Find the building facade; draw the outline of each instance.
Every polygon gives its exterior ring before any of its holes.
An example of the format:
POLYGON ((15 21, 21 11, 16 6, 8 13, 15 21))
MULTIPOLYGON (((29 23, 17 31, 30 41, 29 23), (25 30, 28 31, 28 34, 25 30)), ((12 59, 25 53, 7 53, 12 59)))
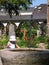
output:
MULTIPOLYGON (((27 10, 20 10, 19 12, 19 16, 17 16, 14 14, 13 14, 11 19, 9 15, 4 9, 2 9, 0 11, 0 25, 3 25, 4 33, 4 35, 6 31, 6 27, 9 22, 9 26, 12 22, 13 25, 13 22, 15 26, 15 23, 28 22, 29 22, 30 25, 31 21, 33 24, 35 22, 39 24, 40 26, 40 22, 44 24, 44 23, 49 24, 48 22, 49 20, 49 4, 47 8, 47 4, 41 4, 41 5, 31 8, 30 8, 27 10), (48 15, 47 16, 47 14, 48 14, 48 15)), ((0 30, 2 30, 1 28, 0 30)), ((30 26, 30 28, 31 28, 31 27, 30 26)), ((14 32, 13 31, 13 33, 14 33, 14 32)))

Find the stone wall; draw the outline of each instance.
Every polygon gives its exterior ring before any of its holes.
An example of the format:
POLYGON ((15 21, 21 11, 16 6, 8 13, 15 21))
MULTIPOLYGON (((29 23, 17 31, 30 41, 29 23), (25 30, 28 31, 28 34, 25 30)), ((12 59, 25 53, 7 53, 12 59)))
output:
POLYGON ((21 49, 9 50, 5 49, 7 50, 2 50, 1 53, 1 58, 3 65, 49 65, 49 50, 43 50, 39 49, 41 50, 37 49, 32 49, 34 48, 30 49, 29 48, 27 49, 21 49))

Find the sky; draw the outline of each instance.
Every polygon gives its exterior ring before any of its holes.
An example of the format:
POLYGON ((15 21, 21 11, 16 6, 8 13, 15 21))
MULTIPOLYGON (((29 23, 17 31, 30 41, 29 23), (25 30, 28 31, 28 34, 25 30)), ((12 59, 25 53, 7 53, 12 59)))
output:
POLYGON ((47 3, 47 0, 36 0, 32 2, 34 3, 30 6, 37 6, 38 5, 47 3))

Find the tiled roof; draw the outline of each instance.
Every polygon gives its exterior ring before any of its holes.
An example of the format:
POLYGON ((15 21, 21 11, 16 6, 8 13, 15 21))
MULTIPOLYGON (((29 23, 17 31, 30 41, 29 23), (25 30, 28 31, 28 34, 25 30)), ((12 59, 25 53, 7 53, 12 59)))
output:
MULTIPOLYGON (((36 7, 38 8, 34 8, 34 7, 29 10, 30 9, 23 11, 19 11, 22 12, 33 12, 32 17, 32 19, 37 20, 35 19, 40 20, 47 19, 47 4, 42 4, 38 6, 36 7)), ((31 15, 22 15, 16 16, 12 16, 12 18, 9 17, 11 16, 7 15, 9 14, 4 12, 6 11, 2 12, 0 10, 0 21, 13 20, 17 21, 15 20, 19 21, 20 20, 31 20, 31 15), (1 14, 3 13, 4 15, 1 14)))
POLYGON ((47 5, 45 4, 41 4, 41 5, 34 9, 33 18, 34 19, 47 19, 47 5))

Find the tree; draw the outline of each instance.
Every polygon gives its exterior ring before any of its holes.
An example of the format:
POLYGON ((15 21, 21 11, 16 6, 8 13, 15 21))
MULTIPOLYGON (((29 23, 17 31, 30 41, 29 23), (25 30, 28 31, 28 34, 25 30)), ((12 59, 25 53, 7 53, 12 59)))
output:
POLYGON ((32 4, 32 1, 34 0, 0 0, 0 5, 3 5, 4 6, 6 11, 8 11, 8 12, 11 18, 12 16, 12 12, 16 13, 17 16, 19 14, 18 9, 19 11, 20 7, 27 9, 28 5, 32 4))

